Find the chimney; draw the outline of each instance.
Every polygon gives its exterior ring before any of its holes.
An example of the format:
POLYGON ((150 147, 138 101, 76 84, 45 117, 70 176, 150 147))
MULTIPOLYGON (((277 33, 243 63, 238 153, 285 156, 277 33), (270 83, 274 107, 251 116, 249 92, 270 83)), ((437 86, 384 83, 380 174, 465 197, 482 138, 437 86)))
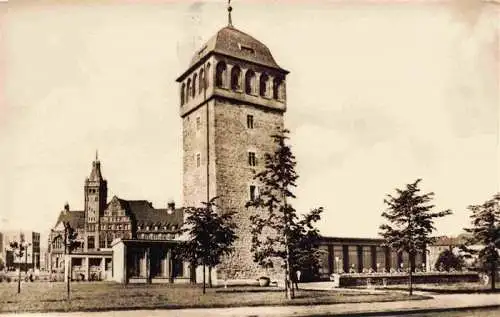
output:
POLYGON ((175 202, 172 200, 170 200, 167 205, 168 207, 168 214, 170 214, 174 212, 175 210, 175 202))
POLYGON ((70 208, 69 209, 69 205, 67 201, 64 206, 64 210, 67 212, 69 212, 70 208))

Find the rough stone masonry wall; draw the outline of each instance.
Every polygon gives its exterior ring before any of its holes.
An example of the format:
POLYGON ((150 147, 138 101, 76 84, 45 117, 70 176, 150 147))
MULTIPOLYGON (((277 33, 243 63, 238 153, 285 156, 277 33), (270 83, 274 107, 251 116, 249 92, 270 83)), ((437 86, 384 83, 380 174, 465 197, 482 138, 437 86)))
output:
POLYGON ((219 278, 236 279, 255 279, 262 275, 267 275, 273 278, 282 278, 282 270, 278 268, 270 271, 259 267, 253 260, 253 255, 251 251, 251 238, 249 214, 245 206, 249 198, 249 188, 251 184, 257 184, 253 179, 253 175, 264 167, 264 153, 271 153, 274 149, 274 144, 271 136, 278 128, 282 129, 284 124, 283 113, 240 103, 234 101, 216 100, 214 108, 215 118, 215 139, 211 140, 217 154, 215 158, 217 193, 221 210, 233 210, 237 211, 235 218, 238 228, 237 233, 239 238, 235 243, 235 251, 233 255, 224 259, 223 263, 217 268, 219 278), (248 151, 256 152, 257 164, 256 168, 248 165, 248 151), (254 115, 254 129, 247 129, 247 115, 254 115))
MULTIPOLYGON (((207 201, 207 135, 207 126, 206 105, 198 108, 183 118, 183 203, 184 207, 197 206, 202 202, 207 201), (198 168, 196 165, 196 154, 200 152, 201 164, 198 168), (196 126, 196 122, 198 117, 200 118, 200 129, 198 130, 196 126)), ((213 160, 215 156, 215 149, 211 145, 210 150, 211 169, 210 176, 210 196, 215 197, 215 177, 213 160)), ((213 127, 213 101, 208 103, 210 120, 209 125, 213 127)), ((210 139, 213 140, 214 132, 213 128, 209 128, 210 139)))

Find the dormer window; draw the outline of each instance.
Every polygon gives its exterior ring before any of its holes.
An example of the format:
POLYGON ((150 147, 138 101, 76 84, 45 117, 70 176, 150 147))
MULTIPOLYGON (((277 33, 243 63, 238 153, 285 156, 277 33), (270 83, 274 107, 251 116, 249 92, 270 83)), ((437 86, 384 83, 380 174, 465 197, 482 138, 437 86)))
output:
POLYGON ((240 44, 238 44, 240 50, 243 52, 250 54, 255 54, 255 50, 252 48, 251 47, 240 44))

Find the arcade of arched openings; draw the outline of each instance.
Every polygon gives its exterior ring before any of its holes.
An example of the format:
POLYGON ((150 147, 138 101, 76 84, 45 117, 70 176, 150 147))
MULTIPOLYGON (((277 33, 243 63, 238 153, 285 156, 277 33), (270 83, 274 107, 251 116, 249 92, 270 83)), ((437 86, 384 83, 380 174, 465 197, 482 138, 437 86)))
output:
POLYGON ((200 71, 194 73, 192 77, 188 78, 185 83, 182 83, 181 88, 180 95, 181 105, 183 105, 192 99, 196 97, 196 95, 201 94, 204 89, 209 87, 209 81, 206 77, 206 73, 208 74, 210 70, 210 63, 206 63, 205 68, 200 69, 200 71))
MULTIPOLYGON (((241 92, 249 95, 260 96, 266 98, 284 101, 286 97, 285 91, 285 81, 281 75, 274 75, 263 72, 257 72, 251 69, 243 69, 237 65, 228 65, 223 61, 219 61, 215 68, 215 86, 219 88, 229 89, 236 92, 241 92)), ((181 85, 180 97, 182 106, 197 95, 202 93, 203 89, 210 87, 209 72, 210 63, 205 68, 201 68, 199 72, 195 72, 192 76, 187 78, 181 85)))

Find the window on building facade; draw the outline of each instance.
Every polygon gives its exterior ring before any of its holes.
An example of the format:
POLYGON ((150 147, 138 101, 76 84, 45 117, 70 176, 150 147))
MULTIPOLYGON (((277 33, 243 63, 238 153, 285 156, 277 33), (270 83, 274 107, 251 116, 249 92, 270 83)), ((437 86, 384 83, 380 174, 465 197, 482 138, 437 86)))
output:
POLYGON ((256 186, 254 185, 250 185, 249 192, 250 200, 253 201, 258 197, 258 191, 256 186))
POLYGON ((246 94, 255 94, 256 92, 256 76, 254 71, 250 70, 248 70, 245 75, 245 90, 246 94))
POLYGON ((225 63, 223 62, 219 62, 216 67, 216 86, 219 87, 225 87, 226 85, 227 68, 225 63))
POLYGON ((193 77, 193 82, 192 97, 194 98, 196 94, 198 81, 196 72, 193 77))
POLYGON ((54 248, 58 249, 62 248, 62 238, 56 238, 53 245, 54 245, 54 248))
POLYGON ((205 85, 205 76, 203 68, 200 70, 199 81, 199 94, 206 88, 205 85))
POLYGON ((95 237, 93 236, 89 236, 87 239, 87 243, 88 249, 94 249, 95 247, 95 237))
POLYGON ((186 101, 190 100, 189 99, 192 95, 192 88, 191 79, 188 79, 187 82, 187 86, 186 90, 187 88, 186 95, 186 101))
POLYGON ((248 152, 248 162, 249 166, 256 166, 256 157, 254 152, 248 152))
POLYGON ((231 89, 234 90, 241 90, 241 70, 238 66, 234 66, 231 71, 231 89))
POLYGON ((196 155, 196 166, 199 167, 200 167, 201 163, 201 155, 202 154, 198 153, 196 155))
POLYGON ((281 93, 280 89, 281 83, 282 82, 280 78, 275 78, 273 81, 272 98, 277 100, 280 99, 281 99, 280 93, 281 93))
POLYGON ((204 87, 206 88, 210 87, 210 72, 211 64, 209 63, 206 64, 204 79, 204 87))
POLYGON ((260 96, 264 97, 268 97, 269 95, 269 91, 268 93, 269 87, 269 77, 267 74, 263 73, 260 77, 260 85, 259 90, 260 96))
POLYGON ((254 119, 253 115, 247 115, 247 128, 249 129, 253 129, 254 127, 254 119))
POLYGON ((198 132, 201 128, 201 119, 198 115, 198 117, 196 117, 196 129, 198 132))
POLYGON ((181 96, 180 94, 181 101, 181 105, 184 105, 185 101, 185 85, 184 82, 181 86, 181 96))

